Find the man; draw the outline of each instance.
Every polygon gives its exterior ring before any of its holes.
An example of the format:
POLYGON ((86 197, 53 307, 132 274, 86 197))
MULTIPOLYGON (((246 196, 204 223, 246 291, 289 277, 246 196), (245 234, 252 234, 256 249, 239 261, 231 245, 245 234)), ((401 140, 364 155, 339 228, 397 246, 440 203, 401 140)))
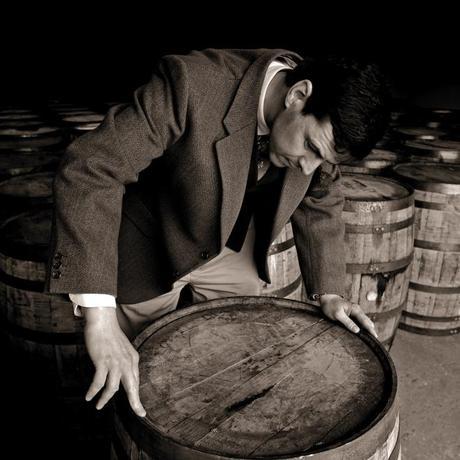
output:
POLYGON ((347 158, 365 156, 382 134, 385 126, 386 87, 375 67, 337 59, 321 60, 301 59, 297 54, 283 50, 208 50, 163 58, 149 83, 135 91, 133 104, 112 108, 99 128, 70 144, 55 180, 55 210, 47 288, 51 293, 70 293, 74 304, 84 307, 86 346, 97 371, 87 394, 87 401, 103 390, 96 407, 102 408, 122 383, 134 412, 140 416, 146 415, 139 398, 138 356, 128 339, 161 315, 175 308, 183 285, 190 284, 196 301, 232 295, 258 295, 259 277, 268 281, 266 258, 269 245, 290 218, 293 226, 298 255, 306 288, 319 302, 324 313, 356 333, 359 329, 350 316, 375 335, 373 325, 359 307, 343 298, 345 273, 342 213, 343 198, 338 187, 340 174, 336 165, 347 158), (262 149, 254 149, 257 135, 269 135, 269 142, 258 141, 268 149, 264 158, 262 149))

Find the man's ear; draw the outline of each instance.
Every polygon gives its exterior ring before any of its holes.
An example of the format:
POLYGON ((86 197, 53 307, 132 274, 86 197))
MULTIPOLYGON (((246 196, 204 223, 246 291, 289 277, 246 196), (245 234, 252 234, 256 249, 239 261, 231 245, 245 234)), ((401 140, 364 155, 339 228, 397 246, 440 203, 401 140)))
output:
POLYGON ((303 108, 308 99, 312 95, 313 86, 311 81, 307 79, 297 82, 289 88, 285 98, 285 107, 288 108, 292 106, 303 108))

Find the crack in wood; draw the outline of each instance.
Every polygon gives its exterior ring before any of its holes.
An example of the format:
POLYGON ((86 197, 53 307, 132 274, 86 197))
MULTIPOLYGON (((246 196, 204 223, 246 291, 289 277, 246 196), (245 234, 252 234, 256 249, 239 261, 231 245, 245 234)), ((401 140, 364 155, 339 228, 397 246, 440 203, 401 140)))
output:
POLYGON ((244 399, 240 401, 233 404, 225 409, 225 413, 229 414, 243 409, 254 401, 263 397, 276 385, 274 384, 258 393, 254 395, 251 395, 244 399))

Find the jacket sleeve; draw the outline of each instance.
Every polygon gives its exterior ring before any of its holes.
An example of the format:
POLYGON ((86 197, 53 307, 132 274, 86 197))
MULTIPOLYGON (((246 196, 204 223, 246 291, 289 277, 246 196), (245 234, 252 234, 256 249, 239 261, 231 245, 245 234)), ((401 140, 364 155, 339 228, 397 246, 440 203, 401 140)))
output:
POLYGON ((344 198, 340 188, 340 172, 337 166, 329 164, 324 164, 316 171, 306 195, 291 218, 300 266, 308 295, 315 293, 321 294, 325 293, 345 295, 345 280, 346 272, 344 230, 344 224, 342 217, 344 198))
POLYGON ((46 273, 45 292, 56 293, 78 293, 93 292, 117 296, 118 240, 125 184, 136 182, 141 171, 148 167, 152 160, 161 156, 167 148, 178 140, 184 132, 187 115, 189 93, 186 67, 178 57, 170 56, 161 60, 150 81, 135 92, 133 104, 114 107, 109 111, 101 125, 95 130, 75 140, 67 149, 60 163, 54 182, 54 197, 55 207, 51 233, 49 258, 46 273))

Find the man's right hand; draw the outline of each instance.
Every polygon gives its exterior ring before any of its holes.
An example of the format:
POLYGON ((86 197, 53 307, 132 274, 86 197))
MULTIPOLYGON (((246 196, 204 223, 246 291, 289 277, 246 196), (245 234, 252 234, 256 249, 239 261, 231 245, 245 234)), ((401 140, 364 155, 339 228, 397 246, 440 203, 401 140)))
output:
POLYGON ((101 410, 118 389, 121 380, 132 409, 139 417, 144 417, 146 413, 139 398, 139 355, 119 326, 115 308, 101 308, 83 308, 86 322, 84 331, 86 346, 90 357, 95 367, 95 375, 85 398, 88 401, 92 400, 97 393, 103 389, 95 409, 101 410))

